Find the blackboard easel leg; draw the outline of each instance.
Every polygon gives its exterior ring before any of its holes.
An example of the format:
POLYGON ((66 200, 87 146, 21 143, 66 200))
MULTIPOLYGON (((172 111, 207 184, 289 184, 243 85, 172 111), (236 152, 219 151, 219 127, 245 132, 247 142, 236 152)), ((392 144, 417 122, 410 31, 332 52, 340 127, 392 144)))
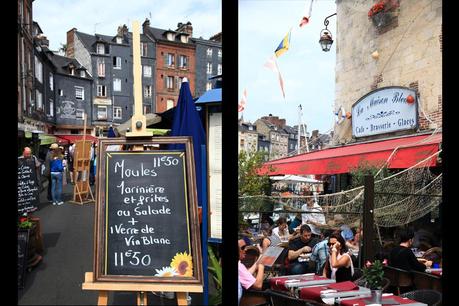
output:
POLYGON ((104 306, 108 305, 108 291, 105 291, 101 290, 100 292, 99 290, 98 301, 98 306, 104 306))

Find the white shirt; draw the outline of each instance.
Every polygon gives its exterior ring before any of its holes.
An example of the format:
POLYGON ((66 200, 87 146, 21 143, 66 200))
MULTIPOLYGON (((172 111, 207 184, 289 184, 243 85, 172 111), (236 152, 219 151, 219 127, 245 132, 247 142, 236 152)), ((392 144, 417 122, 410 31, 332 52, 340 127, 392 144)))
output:
POLYGON ((272 231, 272 235, 275 235, 279 237, 281 241, 288 240, 289 235, 288 228, 287 226, 282 233, 279 232, 279 227, 275 227, 272 231))
POLYGON ((308 213, 302 214, 302 224, 306 224, 309 225, 313 234, 320 235, 320 230, 310 223, 312 221, 321 224, 326 224, 325 217, 322 211, 322 209, 315 201, 313 207, 309 208, 306 203, 301 208, 301 210, 307 212, 314 212, 312 213, 308 213))

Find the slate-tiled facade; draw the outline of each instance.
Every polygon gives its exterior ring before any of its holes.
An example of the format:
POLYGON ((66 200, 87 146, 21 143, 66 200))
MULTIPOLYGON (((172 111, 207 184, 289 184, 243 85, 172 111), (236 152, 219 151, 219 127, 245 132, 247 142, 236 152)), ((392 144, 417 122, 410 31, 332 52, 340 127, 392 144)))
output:
POLYGON ((222 46, 221 42, 213 40, 207 40, 199 38, 192 38, 196 45, 196 87, 195 96, 197 97, 201 96, 205 92, 210 89, 216 88, 217 79, 208 79, 213 76, 222 74, 222 46))

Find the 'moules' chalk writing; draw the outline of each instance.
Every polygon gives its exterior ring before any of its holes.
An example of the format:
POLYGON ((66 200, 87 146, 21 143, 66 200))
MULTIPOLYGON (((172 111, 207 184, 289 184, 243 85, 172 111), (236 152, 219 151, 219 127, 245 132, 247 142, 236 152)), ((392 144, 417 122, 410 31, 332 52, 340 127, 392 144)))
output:
MULTIPOLYGON (((144 164, 140 162, 140 169, 125 169, 125 161, 124 159, 120 162, 116 162, 114 170, 115 173, 120 173, 122 178, 128 177, 151 176, 157 176, 155 169, 144 168, 144 164)), ((153 168, 158 168, 164 166, 164 167, 175 166, 179 164, 179 159, 169 156, 164 156, 160 157, 153 157, 151 160, 151 164, 153 168)))

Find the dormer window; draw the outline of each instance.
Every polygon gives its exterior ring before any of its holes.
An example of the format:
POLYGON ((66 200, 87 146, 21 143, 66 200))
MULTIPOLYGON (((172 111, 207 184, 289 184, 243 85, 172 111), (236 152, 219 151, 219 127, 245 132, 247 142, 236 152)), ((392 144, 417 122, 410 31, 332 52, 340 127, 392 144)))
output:
POLYGON ((84 78, 85 76, 85 72, 86 71, 82 70, 80 72, 80 77, 84 78))
POLYGON ((181 35, 180 39, 181 37, 181 42, 184 43, 188 43, 188 36, 186 35, 181 35))
POLYGON ((141 41, 140 45, 141 49, 140 52, 141 50, 141 56, 145 56, 143 57, 147 56, 147 45, 148 47, 147 43, 142 43, 141 41))
POLYGON ((97 46, 97 54, 105 54, 105 48, 104 44, 100 43, 98 43, 97 46))
POLYGON ((73 67, 69 67, 70 73, 70 75, 75 75, 75 68, 73 67))
POLYGON ((175 34, 171 32, 168 32, 166 36, 167 40, 172 41, 176 40, 175 39, 175 34))
POLYGON ((116 37, 116 43, 118 44, 122 44, 123 40, 122 42, 122 37, 116 37))

